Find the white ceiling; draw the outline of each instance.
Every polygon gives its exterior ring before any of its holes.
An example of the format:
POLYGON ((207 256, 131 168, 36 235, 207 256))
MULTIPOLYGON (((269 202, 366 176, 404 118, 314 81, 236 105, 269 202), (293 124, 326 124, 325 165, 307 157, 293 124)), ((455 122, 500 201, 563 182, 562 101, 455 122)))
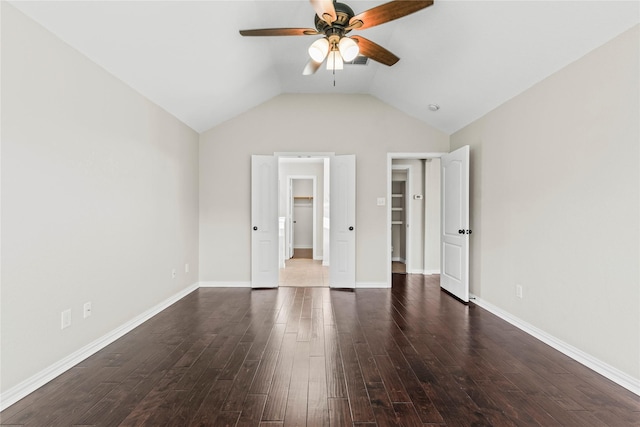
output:
MULTIPOLYGON (((318 37, 241 37, 239 29, 282 27, 313 27, 314 12, 307 0, 285 1, 252 0, 248 1, 78 1, 10 2, 16 7, 107 70, 197 131, 202 132, 281 93, 368 93, 446 133, 452 133, 639 22, 639 1, 465 1, 437 0, 433 6, 401 19, 351 34, 360 34, 387 48, 402 59, 390 68, 372 61, 367 66, 349 66, 335 74, 335 88, 331 72, 322 69, 312 76, 300 75, 308 59, 307 46, 318 37), (430 112, 426 106, 431 103, 440 104, 440 111, 430 112)), ((385 2, 345 0, 358 13, 385 2)))

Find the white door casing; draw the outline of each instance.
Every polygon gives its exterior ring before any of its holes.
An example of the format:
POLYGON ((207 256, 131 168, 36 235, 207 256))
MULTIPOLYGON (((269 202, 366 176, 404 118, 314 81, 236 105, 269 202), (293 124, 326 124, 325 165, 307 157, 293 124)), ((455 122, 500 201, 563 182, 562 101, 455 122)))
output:
POLYGON ((464 146, 453 152, 442 156, 441 161, 441 269, 440 283, 441 287, 465 303, 469 301, 469 240, 471 231, 469 225, 469 146, 464 146))
POLYGON ((331 158, 330 163, 330 192, 331 196, 330 213, 331 222, 330 231, 330 250, 331 254, 330 273, 330 286, 337 288, 355 288, 356 264, 355 250, 356 240, 355 208, 356 190, 355 155, 342 155, 331 158))
POLYGON ((252 155, 252 169, 251 218, 252 222, 251 279, 252 288, 262 288, 277 287, 279 278, 278 251, 279 242, 278 205, 278 158, 273 156, 252 155))
POLYGON ((293 196, 293 184, 291 179, 289 177, 288 181, 287 208, 287 234, 288 238, 287 247, 287 258, 289 259, 293 257, 293 249, 294 229, 293 225, 294 217, 293 219, 294 212, 293 203, 294 205, 293 196))

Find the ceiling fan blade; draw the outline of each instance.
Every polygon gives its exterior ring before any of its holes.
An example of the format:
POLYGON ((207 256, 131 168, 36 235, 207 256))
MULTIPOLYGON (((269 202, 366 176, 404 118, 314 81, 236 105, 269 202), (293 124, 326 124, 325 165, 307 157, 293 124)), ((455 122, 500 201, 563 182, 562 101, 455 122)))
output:
POLYGON ((242 30, 239 31, 242 36, 294 36, 315 35, 319 34, 316 29, 306 28, 270 28, 266 29, 262 29, 242 30))
POLYGON ((363 12, 351 18, 347 30, 357 29, 361 30, 375 26, 400 18, 418 11, 433 4, 434 0, 394 0, 363 12))
POLYGON ((383 47, 361 36, 352 36, 351 38, 358 43, 360 54, 365 56, 373 60, 388 66, 391 66, 398 62, 400 58, 383 47))
POLYGON ((310 0, 311 5, 319 18, 330 24, 336 21, 337 17, 334 5, 332 0, 310 0))
POLYGON ((308 63, 306 65, 303 71, 303 75, 310 75, 315 74, 316 71, 321 67, 322 63, 323 62, 317 62, 311 59, 310 59, 308 63))

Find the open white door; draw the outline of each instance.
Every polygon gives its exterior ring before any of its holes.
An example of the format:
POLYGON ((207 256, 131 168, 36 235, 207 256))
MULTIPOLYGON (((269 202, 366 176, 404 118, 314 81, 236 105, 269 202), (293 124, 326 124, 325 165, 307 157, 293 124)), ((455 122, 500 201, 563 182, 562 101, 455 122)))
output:
POLYGON ((287 257, 288 259, 292 258, 294 254, 294 250, 293 246, 294 242, 294 217, 294 206, 293 199, 294 201, 293 190, 293 184, 291 178, 288 181, 288 216, 287 214, 288 221, 287 228, 288 226, 287 253, 287 257))
POLYGON ((278 225, 278 165, 277 158, 273 156, 252 155, 252 203, 251 207, 252 213, 252 245, 251 262, 252 266, 251 281, 253 288, 277 287, 279 278, 278 257, 279 233, 278 225))
POLYGON ((331 255, 330 270, 330 286, 338 288, 355 288, 355 244, 356 238, 355 225, 355 197, 356 188, 355 155, 343 155, 330 158, 330 192, 331 196, 330 213, 330 251, 331 255))
POLYGON ((441 269, 440 282, 441 288, 447 291, 465 303, 469 301, 469 235, 471 231, 469 227, 469 147, 465 146, 441 157, 441 234, 441 269))

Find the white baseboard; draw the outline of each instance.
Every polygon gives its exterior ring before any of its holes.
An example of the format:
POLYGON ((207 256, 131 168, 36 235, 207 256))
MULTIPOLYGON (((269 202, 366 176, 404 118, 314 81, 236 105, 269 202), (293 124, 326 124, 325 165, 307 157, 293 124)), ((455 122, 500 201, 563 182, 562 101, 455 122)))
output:
POLYGON ((323 257, 321 256, 315 256, 314 255, 313 260, 323 260, 323 257))
POLYGON ((391 287, 389 283, 385 282, 356 282, 356 288, 359 289, 366 289, 389 288, 391 287))
POLYGON ((635 394, 640 395, 640 379, 635 378, 567 343, 547 333, 501 309, 491 304, 472 294, 470 296, 472 302, 506 321, 564 354, 621 386, 635 394))
POLYGON ((0 396, 0 411, 2 411, 84 360, 104 348, 135 328, 192 292, 198 288, 198 283, 195 283, 144 312, 117 328, 60 360, 29 378, 4 392, 0 396))
POLYGON ((246 282, 242 281, 205 281, 203 282, 199 282, 199 287, 204 288, 208 287, 215 288, 251 288, 251 281, 246 282))
POLYGON ((440 270, 422 270, 418 269, 416 270, 412 270, 408 271, 408 274, 412 274, 429 275, 433 275, 440 274, 440 270))
POLYGON ((407 263, 405 262, 407 261, 403 258, 399 257, 392 257, 392 261, 395 262, 407 263))

